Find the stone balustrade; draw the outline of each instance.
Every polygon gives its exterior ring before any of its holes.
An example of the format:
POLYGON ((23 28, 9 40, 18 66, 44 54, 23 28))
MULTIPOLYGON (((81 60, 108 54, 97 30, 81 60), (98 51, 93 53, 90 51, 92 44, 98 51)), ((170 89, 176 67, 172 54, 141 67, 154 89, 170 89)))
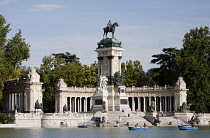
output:
POLYGON ((80 93, 87 92, 95 92, 96 88, 80 87, 73 86, 75 87, 71 86, 73 87, 68 87, 61 89, 63 90, 71 92, 82 92, 80 93))
POLYGON ((161 86, 147 87, 148 86, 138 87, 133 86, 131 87, 126 87, 126 92, 132 92, 139 91, 137 92, 142 91, 142 92, 145 91, 160 91, 161 90, 162 91, 171 89, 175 89, 175 87, 173 86, 161 86))
POLYGON ((92 114, 88 114, 74 113, 47 113, 43 114, 44 119, 45 118, 60 117, 64 117, 79 118, 84 118, 88 117, 88 118, 92 117, 92 114))

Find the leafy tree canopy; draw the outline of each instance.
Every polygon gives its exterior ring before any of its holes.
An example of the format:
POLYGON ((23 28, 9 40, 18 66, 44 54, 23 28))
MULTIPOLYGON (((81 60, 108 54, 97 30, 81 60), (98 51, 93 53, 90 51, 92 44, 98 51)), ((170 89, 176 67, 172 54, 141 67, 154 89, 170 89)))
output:
POLYGON ((179 50, 175 48, 165 48, 161 51, 165 52, 163 53, 151 56, 155 59, 152 59, 151 62, 152 64, 156 64, 160 65, 160 68, 158 68, 150 70, 150 74, 152 73, 157 75, 153 75, 152 79, 159 85, 161 86, 168 85, 174 85, 177 80, 179 73, 177 73, 176 68, 175 58, 176 56, 179 52, 179 50))
POLYGON ((195 28, 190 30, 189 32, 185 34, 183 42, 183 47, 180 51, 180 53, 176 58, 176 63, 179 68, 179 71, 182 75, 183 76, 188 88, 189 88, 188 95, 188 101, 192 104, 191 108, 196 111, 199 112, 210 112, 210 55, 210 34, 209 27, 201 27, 199 28, 195 28))

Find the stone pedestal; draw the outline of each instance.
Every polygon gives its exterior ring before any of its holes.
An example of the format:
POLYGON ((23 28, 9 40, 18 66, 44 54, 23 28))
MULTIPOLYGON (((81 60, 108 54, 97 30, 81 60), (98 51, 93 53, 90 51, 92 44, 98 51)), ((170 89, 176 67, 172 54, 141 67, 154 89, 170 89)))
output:
POLYGON ((179 112, 181 113, 176 112, 174 116, 178 119, 184 121, 182 122, 186 122, 190 121, 191 117, 192 119, 193 113, 183 113, 179 112))
POLYGON ((114 97, 115 101, 114 104, 115 102, 114 109, 115 107, 115 111, 131 111, 130 107, 129 109, 128 101, 128 97, 125 93, 125 88, 127 87, 123 86, 117 86, 119 87, 115 88, 115 93, 114 97))
POLYGON ((97 90, 95 94, 93 95, 92 99, 92 103, 93 107, 92 108, 92 112, 102 111, 103 109, 103 102, 105 102, 105 106, 107 111, 108 109, 107 110, 108 105, 108 101, 107 99, 108 95, 108 91, 103 89, 99 89, 101 90, 97 90))

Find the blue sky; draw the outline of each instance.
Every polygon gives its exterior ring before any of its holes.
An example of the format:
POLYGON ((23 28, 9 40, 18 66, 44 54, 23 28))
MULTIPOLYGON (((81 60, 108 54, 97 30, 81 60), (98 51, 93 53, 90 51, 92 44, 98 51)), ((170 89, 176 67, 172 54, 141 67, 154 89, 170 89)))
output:
MULTIPOLYGON (((103 27, 105 27, 109 20, 120 23, 118 28, 116 28, 115 37, 122 42, 122 46, 125 50, 122 54, 123 58, 122 59, 123 62, 130 60, 140 60, 144 70, 145 71, 158 65, 150 64, 152 55, 162 53, 162 49, 171 47, 182 48, 182 41, 186 32, 196 27, 205 26, 210 26, 210 16, 209 12, 210 2, 209 0, 102 0, 104 1, 98 0, 0 0, 0 13, 6 18, 7 22, 11 24, 12 31, 9 33, 8 38, 12 37, 21 28, 23 37, 30 46, 30 52, 31 56, 29 60, 23 63, 23 65, 34 67, 40 67, 43 57, 51 55, 53 53, 62 53, 69 52, 72 54, 76 54, 80 59, 80 63, 89 65, 95 61, 97 61, 97 54, 94 50, 97 48, 97 44, 103 37, 103 27)), ((107 36, 111 37, 111 33, 107 36)))

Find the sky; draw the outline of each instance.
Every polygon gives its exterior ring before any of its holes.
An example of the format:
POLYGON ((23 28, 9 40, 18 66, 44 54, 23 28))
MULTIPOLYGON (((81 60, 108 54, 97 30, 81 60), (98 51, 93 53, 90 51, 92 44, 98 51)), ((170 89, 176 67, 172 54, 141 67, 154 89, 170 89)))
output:
MULTIPOLYGON (((118 22, 119 26, 115 31, 115 38, 122 42, 122 46, 125 50, 122 54, 122 62, 125 62, 129 60, 139 60, 145 72, 150 68, 159 67, 155 64, 150 64, 153 55, 162 53, 162 49, 171 47, 179 49, 182 48, 182 41, 184 38, 185 33, 189 32, 189 30, 197 27, 210 26, 210 16, 209 12, 210 2, 209 0, 102 0, 20 0, 0 0, 0 14, 4 16, 10 26, 11 30, 7 37, 11 38, 17 33, 19 29, 22 31, 22 36, 30 46, 30 57, 28 61, 24 61, 22 65, 33 67, 41 67, 43 56, 49 56, 53 53, 63 53, 68 52, 80 58, 80 63, 89 65, 97 61, 97 53, 93 50, 96 50, 98 42, 103 39, 103 29, 107 24, 110 19, 112 23, 118 22)), ((111 37, 110 32, 107 37, 111 37)))

